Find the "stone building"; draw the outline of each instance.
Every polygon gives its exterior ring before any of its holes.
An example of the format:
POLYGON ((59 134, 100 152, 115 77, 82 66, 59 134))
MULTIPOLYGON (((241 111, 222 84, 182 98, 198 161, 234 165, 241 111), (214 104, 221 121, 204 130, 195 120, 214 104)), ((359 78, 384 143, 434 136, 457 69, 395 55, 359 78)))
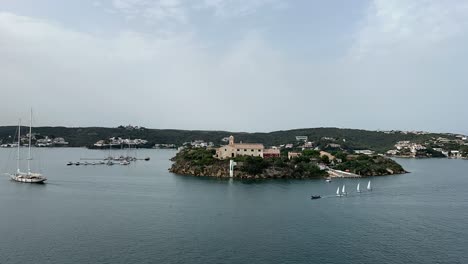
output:
POLYGON ((263 157, 266 158, 280 157, 280 151, 279 149, 275 149, 271 148, 269 149, 264 149, 263 153, 263 157))
POLYGON ((230 135, 229 140, 229 144, 221 147, 216 150, 215 158, 222 159, 233 158, 239 156, 250 156, 263 157, 264 148, 263 144, 251 143, 234 143, 234 137, 230 135))

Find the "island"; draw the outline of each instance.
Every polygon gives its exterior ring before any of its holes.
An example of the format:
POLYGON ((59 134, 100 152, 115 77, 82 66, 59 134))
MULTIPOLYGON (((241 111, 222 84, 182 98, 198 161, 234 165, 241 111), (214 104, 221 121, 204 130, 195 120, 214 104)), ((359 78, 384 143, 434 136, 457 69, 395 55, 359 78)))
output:
POLYGON ((185 148, 180 151, 171 159, 173 163, 169 171, 181 175, 202 176, 223 178, 230 177, 230 164, 232 160, 236 165, 232 177, 243 179, 298 179, 340 177, 363 177, 402 174, 407 172, 397 162, 384 156, 341 152, 331 153, 323 151, 306 149, 299 152, 289 152, 272 149, 265 149, 262 144, 235 143, 232 135, 228 144, 219 148, 185 148))

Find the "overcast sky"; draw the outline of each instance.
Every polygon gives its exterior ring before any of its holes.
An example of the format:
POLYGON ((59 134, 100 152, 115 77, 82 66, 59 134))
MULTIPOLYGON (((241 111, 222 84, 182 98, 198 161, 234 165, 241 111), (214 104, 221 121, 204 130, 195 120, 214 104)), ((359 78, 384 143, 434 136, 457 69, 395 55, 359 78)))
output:
POLYGON ((163 128, 256 131, 268 131, 297 128, 329 126, 371 129, 423 130, 468 133, 468 1, 390 0, 359 1, 263 0, 91 0, 70 1, 55 0, 0 0, 0 125, 16 124, 19 117, 27 119, 28 108, 33 107, 36 114, 37 125, 96 126, 140 125, 152 128, 163 128))

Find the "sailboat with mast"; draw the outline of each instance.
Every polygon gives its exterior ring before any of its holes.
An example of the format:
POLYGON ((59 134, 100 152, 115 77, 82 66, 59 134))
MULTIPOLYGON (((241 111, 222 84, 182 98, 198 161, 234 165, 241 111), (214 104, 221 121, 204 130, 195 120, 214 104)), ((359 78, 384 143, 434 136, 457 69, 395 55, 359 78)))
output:
POLYGON ((369 180, 367 187, 368 192, 369 191, 372 191, 371 185, 371 181, 369 180))
POLYGON ((343 185, 342 190, 342 195, 347 195, 347 194, 345 190, 345 185, 343 185))
POLYGON ((32 172, 31 169, 31 165, 32 155, 31 151, 32 137, 32 110, 31 108, 30 117, 30 122, 28 140, 29 145, 28 147, 27 172, 21 172, 20 167, 20 161, 21 157, 20 154, 21 132, 21 120, 19 121, 18 130, 18 136, 17 157, 17 169, 16 173, 8 173, 11 179, 18 182, 29 183, 43 183, 48 179, 40 173, 32 172))
POLYGON ((361 193, 360 187, 360 183, 358 183, 357 188, 357 193, 361 193))
POLYGON ((338 187, 336 192, 336 196, 339 197, 343 196, 340 194, 340 187, 338 187))

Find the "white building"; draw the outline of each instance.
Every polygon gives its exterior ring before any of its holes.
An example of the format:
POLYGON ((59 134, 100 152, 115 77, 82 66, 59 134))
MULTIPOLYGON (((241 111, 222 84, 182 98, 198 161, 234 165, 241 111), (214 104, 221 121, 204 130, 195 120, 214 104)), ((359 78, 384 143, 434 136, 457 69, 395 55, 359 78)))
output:
POLYGON ((263 158, 263 154, 264 148, 263 144, 251 143, 234 143, 234 137, 230 136, 229 140, 229 144, 221 147, 216 150, 215 158, 222 159, 233 158, 239 156, 254 156, 263 158))

